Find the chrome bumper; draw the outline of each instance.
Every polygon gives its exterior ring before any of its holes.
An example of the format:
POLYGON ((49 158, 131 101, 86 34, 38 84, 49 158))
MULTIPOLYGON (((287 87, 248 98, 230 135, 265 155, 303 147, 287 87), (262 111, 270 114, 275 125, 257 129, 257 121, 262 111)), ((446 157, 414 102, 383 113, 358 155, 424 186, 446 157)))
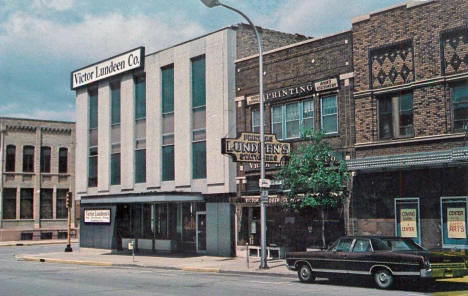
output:
POLYGON ((431 269, 421 269, 420 272, 420 277, 423 278, 456 278, 463 277, 468 274, 468 269, 466 268, 435 268, 431 269))

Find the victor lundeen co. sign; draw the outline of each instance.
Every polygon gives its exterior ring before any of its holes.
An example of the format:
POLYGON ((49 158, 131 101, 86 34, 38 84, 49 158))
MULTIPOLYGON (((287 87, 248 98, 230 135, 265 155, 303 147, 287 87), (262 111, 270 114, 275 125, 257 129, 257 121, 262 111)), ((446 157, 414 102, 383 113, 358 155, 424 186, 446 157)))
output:
MULTIPOLYGON (((222 153, 232 156, 234 162, 252 162, 250 163, 260 162, 260 135, 257 133, 247 133, 242 133, 238 138, 222 138, 222 153)), ((274 134, 265 134, 264 148, 265 158, 265 163, 280 163, 283 158, 289 156, 290 152, 290 143, 285 143, 279 142, 274 134)))

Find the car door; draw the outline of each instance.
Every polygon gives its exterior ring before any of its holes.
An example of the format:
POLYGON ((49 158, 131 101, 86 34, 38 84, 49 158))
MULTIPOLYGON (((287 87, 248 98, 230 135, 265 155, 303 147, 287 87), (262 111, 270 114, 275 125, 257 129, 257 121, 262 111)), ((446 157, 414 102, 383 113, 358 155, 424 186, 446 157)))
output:
POLYGON ((373 252, 371 244, 369 239, 356 239, 353 246, 351 251, 348 255, 346 259, 346 264, 345 266, 350 274, 368 274, 370 267, 372 264, 372 256, 373 252))
POLYGON ((354 238, 341 238, 339 242, 332 248, 328 254, 328 261, 324 264, 329 271, 335 273, 347 273, 347 262, 350 251, 353 244, 354 238))

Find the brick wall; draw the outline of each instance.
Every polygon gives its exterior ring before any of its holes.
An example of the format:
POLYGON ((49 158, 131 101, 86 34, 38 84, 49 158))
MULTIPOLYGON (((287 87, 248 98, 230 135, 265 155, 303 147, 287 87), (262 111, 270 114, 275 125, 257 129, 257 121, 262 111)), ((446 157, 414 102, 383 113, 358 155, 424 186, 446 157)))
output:
MULTIPOLYGON (((386 93, 402 91, 413 91, 413 113, 414 137, 424 137, 452 133, 452 120, 450 100, 450 83, 434 79, 442 75, 441 44, 440 37, 443 32, 450 29, 466 26, 468 18, 468 2, 463 0, 449 0, 447 1, 432 1, 414 6, 404 4, 394 8, 386 10, 355 20, 353 24, 353 42, 355 86, 355 117, 356 143, 379 142, 378 129, 378 116, 376 92, 386 93), (387 78, 384 83, 374 83, 370 85, 372 73, 376 74, 379 70, 379 64, 369 58, 374 57, 380 58, 391 53, 391 47, 409 39, 411 47, 407 54, 414 55, 412 59, 407 58, 414 64, 414 68, 408 71, 414 71, 414 78, 408 77, 406 81, 396 74, 393 83, 387 78)), ((377 148, 373 149, 374 155, 397 153, 401 151, 401 146, 394 150, 387 148, 382 150, 377 148)), ((388 74, 392 65, 388 60, 381 63, 381 68, 388 74)), ((457 74, 466 74, 468 68, 463 63, 459 68, 457 74)), ((394 65, 399 73, 403 61, 398 58, 394 65)), ((444 145, 431 144, 430 149, 445 149, 444 145)))

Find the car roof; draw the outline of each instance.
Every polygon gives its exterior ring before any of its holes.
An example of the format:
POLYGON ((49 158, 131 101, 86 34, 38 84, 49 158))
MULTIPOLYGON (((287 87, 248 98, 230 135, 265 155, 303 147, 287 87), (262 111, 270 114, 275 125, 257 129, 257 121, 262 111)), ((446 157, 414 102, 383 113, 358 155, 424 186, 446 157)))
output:
POLYGON ((343 236, 339 238, 342 239, 380 239, 409 239, 407 238, 395 236, 387 236, 369 235, 357 235, 355 236, 343 236))

